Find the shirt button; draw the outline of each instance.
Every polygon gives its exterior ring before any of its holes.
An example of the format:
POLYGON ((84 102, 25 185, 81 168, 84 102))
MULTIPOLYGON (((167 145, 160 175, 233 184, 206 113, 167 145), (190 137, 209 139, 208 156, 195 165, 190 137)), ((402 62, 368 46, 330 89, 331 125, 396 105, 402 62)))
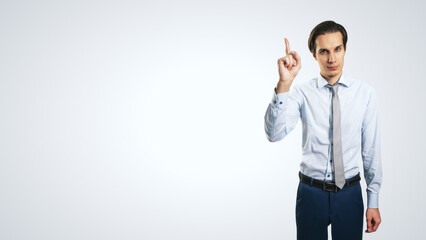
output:
POLYGON ((329 161, 332 162, 332 160, 329 161))
POLYGON ((280 101, 279 104, 282 104, 282 101, 280 101))
POLYGON ((328 174, 327 177, 330 177, 330 174, 328 174))

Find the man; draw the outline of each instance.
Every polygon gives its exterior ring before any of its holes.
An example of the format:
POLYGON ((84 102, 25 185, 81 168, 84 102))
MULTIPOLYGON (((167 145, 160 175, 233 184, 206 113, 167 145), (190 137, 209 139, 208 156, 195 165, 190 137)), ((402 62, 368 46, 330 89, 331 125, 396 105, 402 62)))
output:
POLYGON ((265 116, 265 129, 268 139, 272 142, 281 140, 293 130, 300 117, 303 131, 302 142, 303 155, 299 175, 300 180, 297 193, 296 212, 297 240, 315 239, 328 239, 327 226, 331 223, 333 240, 341 240, 362 239, 364 207, 360 185, 359 169, 357 161, 362 158, 367 189, 367 208, 366 213, 367 233, 376 232, 381 221, 378 205, 378 196, 382 179, 377 96, 373 88, 364 82, 349 77, 342 73, 347 40, 347 33, 343 26, 332 21, 325 21, 316 26, 311 32, 308 42, 309 48, 320 68, 320 75, 307 82, 292 86, 293 81, 301 68, 301 58, 296 52, 290 50, 289 42, 285 37, 286 56, 278 60, 279 79, 271 102, 268 106, 265 116))

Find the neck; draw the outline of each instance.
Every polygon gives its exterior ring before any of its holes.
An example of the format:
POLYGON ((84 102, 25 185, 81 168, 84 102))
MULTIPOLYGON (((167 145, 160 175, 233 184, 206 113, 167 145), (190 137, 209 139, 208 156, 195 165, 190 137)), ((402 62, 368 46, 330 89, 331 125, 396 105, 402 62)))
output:
POLYGON ((323 75, 324 74, 320 73, 323 78, 329 83, 332 85, 334 85, 340 78, 342 74, 342 71, 339 75, 331 76, 328 77, 323 75))

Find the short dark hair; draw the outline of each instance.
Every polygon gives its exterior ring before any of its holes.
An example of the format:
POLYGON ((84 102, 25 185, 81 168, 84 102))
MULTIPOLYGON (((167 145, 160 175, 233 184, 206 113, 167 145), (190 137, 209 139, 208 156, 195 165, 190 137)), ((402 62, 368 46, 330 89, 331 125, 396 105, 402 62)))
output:
POLYGON ((344 27, 341 25, 333 21, 329 20, 330 21, 325 21, 317 25, 311 32, 308 41, 308 46, 310 51, 315 55, 316 51, 316 38, 320 35, 327 33, 341 32, 340 33, 342 34, 342 38, 345 51, 346 49, 347 37, 347 33, 344 27))

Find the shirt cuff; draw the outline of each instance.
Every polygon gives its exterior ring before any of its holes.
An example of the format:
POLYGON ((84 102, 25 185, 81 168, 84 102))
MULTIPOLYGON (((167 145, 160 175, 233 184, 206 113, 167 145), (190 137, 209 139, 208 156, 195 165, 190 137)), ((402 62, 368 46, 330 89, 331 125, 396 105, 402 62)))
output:
POLYGON ((274 107, 279 109, 283 109, 287 108, 288 104, 289 92, 287 92, 276 94, 276 89, 274 89, 274 91, 271 103, 274 107))
POLYGON ((370 208, 378 208, 378 202, 379 194, 375 193, 368 193, 367 191, 367 207, 370 208))

